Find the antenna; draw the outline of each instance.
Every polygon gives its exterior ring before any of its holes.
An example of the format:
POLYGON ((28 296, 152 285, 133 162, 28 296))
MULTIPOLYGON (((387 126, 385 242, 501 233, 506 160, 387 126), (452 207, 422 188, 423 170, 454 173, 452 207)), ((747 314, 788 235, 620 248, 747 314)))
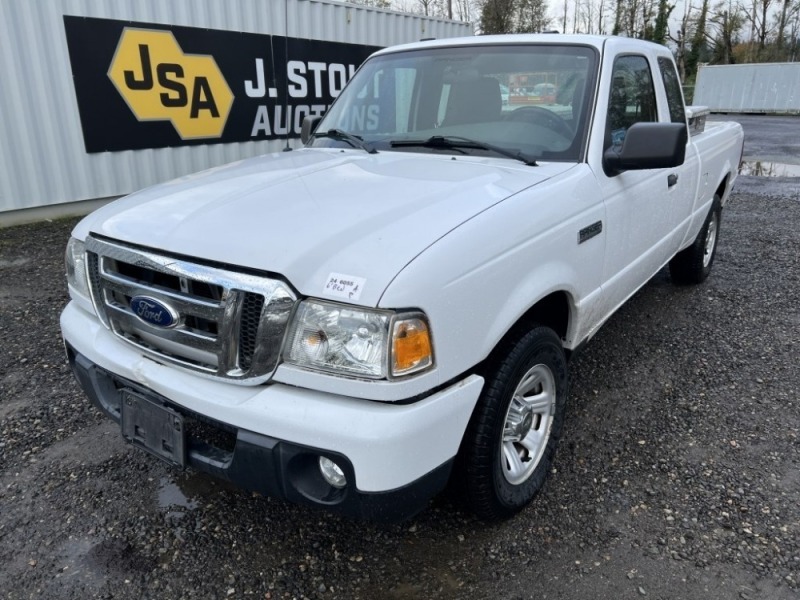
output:
MULTIPOLYGON (((282 152, 288 152, 293 150, 290 145, 289 141, 290 137, 290 130, 293 120, 289 118, 288 89, 288 70, 287 71, 286 84, 284 87, 284 109, 286 121, 286 144, 282 152)), ((289 0, 285 0, 285 34, 284 38, 285 42, 285 62, 288 68, 288 54, 289 50, 288 41, 289 34, 288 27, 288 20, 289 0)), ((273 54, 273 62, 274 60, 274 52, 273 54)))

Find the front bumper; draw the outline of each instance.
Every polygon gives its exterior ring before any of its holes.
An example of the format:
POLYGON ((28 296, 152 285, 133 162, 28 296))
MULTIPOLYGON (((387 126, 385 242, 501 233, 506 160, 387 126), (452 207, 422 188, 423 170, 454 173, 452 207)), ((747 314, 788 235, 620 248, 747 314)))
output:
POLYGON ((179 412, 195 425, 196 433, 187 434, 187 464, 250 490, 297 503, 314 505, 355 517, 387 521, 404 520, 423 509, 431 497, 445 486, 454 458, 484 380, 474 375, 415 403, 403 405, 360 400, 278 384, 255 386, 238 386, 213 381, 148 360, 107 330, 93 317, 72 303, 62 313, 62 328, 70 362, 79 381, 93 402, 116 422, 120 419, 120 389, 133 390, 179 412), (317 467, 320 455, 329 457, 343 468, 349 485, 338 490, 324 482, 317 467))

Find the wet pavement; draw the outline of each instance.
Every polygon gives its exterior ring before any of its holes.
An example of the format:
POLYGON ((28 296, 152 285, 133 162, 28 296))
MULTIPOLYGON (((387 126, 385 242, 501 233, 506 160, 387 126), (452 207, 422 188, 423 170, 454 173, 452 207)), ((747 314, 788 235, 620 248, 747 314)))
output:
POLYGON ((800 116, 756 115, 738 115, 714 114, 709 117, 708 121, 718 121, 735 120, 741 124, 745 133, 745 144, 744 159, 750 163, 758 162, 791 165, 800 165, 800 116))
POLYGON ((743 161, 739 171, 743 175, 759 177, 800 177, 800 157, 798 157, 798 164, 792 164, 776 162, 756 160, 747 160, 743 161))

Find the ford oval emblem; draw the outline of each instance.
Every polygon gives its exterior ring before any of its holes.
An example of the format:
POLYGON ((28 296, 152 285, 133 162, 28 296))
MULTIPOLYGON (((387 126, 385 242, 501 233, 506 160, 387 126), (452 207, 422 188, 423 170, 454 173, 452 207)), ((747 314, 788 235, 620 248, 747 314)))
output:
POLYGON ((173 327, 178 323, 179 317, 177 313, 174 309, 162 302, 149 296, 138 295, 131 298, 130 303, 130 307, 134 314, 141 320, 150 325, 162 328, 169 328, 173 327))

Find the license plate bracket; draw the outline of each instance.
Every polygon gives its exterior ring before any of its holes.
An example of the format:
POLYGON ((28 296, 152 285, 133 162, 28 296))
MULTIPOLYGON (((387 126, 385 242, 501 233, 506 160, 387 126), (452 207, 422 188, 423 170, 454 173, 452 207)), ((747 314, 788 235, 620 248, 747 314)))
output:
POLYGON ((140 448, 174 466, 184 468, 186 463, 184 428, 183 416, 171 409, 134 391, 125 389, 121 391, 122 396, 121 409, 121 429, 123 437, 131 444, 140 448))

